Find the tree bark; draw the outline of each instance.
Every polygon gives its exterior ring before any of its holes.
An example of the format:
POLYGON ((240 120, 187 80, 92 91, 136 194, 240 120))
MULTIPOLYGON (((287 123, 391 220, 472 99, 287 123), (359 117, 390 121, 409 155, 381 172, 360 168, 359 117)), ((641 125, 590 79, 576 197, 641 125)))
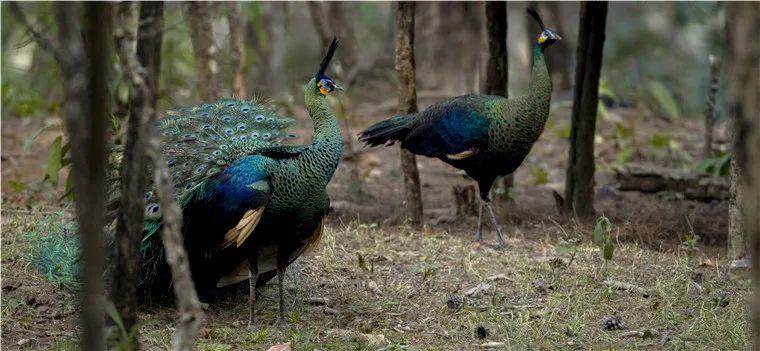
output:
POLYGON ((245 53, 243 37, 243 26, 240 19, 240 11, 238 2, 227 2, 227 19, 229 28, 230 52, 232 65, 235 69, 233 76, 232 88, 233 96, 243 99, 247 96, 247 92, 245 78, 245 53))
POLYGON ((328 32, 328 26, 325 22, 324 11, 322 7, 322 3, 318 1, 308 1, 307 3, 310 16, 316 32, 322 44, 321 47, 328 47, 330 43, 330 35, 328 32))
POLYGON ((710 66, 710 86, 707 98, 705 114, 705 131, 703 151, 703 158, 708 159, 714 156, 713 147, 713 136, 714 134, 716 97, 719 84, 720 66, 720 59, 712 55, 709 56, 710 66))
MULTIPOLYGON (((415 2, 398 2, 396 13, 395 62, 395 68, 399 81, 399 101, 398 110, 399 114, 406 114, 418 112, 416 99, 414 46, 414 22, 415 2)), ((401 160, 405 189, 406 209, 413 226, 418 226, 422 224, 423 214, 419 173, 415 155, 404 149, 400 149, 401 160)))
POLYGON ((197 69, 197 79, 196 84, 200 99, 204 101, 213 101, 219 99, 218 68, 216 57, 218 49, 213 37, 211 20, 213 11, 213 7, 211 3, 202 1, 196 2, 188 2, 185 4, 189 22, 191 40, 197 69))
POLYGON ((68 132, 72 162, 73 182, 73 192, 77 213, 82 254, 83 283, 80 300, 82 336, 81 344, 82 350, 100 350, 104 348, 103 280, 104 258, 103 242, 105 177, 105 146, 106 122, 105 118, 109 113, 108 104, 110 100, 108 85, 110 42, 110 21, 112 16, 110 4, 99 2, 84 3, 84 31, 80 30, 81 7, 72 4, 54 3, 53 8, 58 28, 61 69, 63 73, 65 99, 63 109, 64 118, 68 132), (83 41, 83 33, 88 39, 87 43, 83 41))
MULTIPOLYGON (((162 223, 161 236, 167 259, 172 275, 172 283, 178 308, 178 321, 172 344, 174 350, 192 350, 201 328, 204 317, 191 275, 187 256, 181 232, 182 222, 182 214, 175 197, 174 190, 162 151, 162 142, 155 127, 157 118, 156 113, 150 98, 144 98, 139 106, 132 106, 140 112, 139 120, 144 123, 140 128, 145 128, 146 150, 146 154, 153 167, 154 184, 162 212, 162 223)), ((120 47, 119 55, 132 89, 143 97, 149 97, 151 93, 149 82, 148 72, 131 52, 120 47)))
MULTIPOLYGON (((571 67, 570 60, 572 57, 568 44, 564 41, 560 41, 553 44, 552 49, 552 55, 547 55, 547 61, 553 83, 553 90, 558 93, 570 90, 572 87, 571 67)), ((560 6, 562 6, 561 2, 555 1, 544 1, 539 3, 540 13, 544 13, 544 23, 552 23, 552 29, 556 30, 561 33, 563 32, 562 17, 560 6)), ((536 35, 537 31, 532 31, 528 34, 531 35, 529 43, 533 43, 536 39, 536 35)), ((535 24, 535 22, 529 20, 528 23, 535 24)))
POLYGON ((331 20, 335 25, 332 29, 337 35, 342 47, 339 61, 342 66, 341 74, 345 75, 356 66, 357 62, 355 49, 356 45, 354 25, 352 21, 353 17, 353 8, 354 4, 351 2, 333 1, 328 3, 331 20))
MULTIPOLYGON (((145 193, 148 187, 147 138, 151 129, 150 111, 155 111, 157 101, 163 28, 163 2, 142 2, 140 6, 138 37, 136 51, 139 64, 146 69, 146 90, 130 88, 129 111, 121 176, 121 195, 114 246, 111 299, 122 319, 125 327, 129 332, 137 323, 137 289, 140 267, 140 247, 142 239, 145 207, 145 193)), ((133 53, 130 36, 133 31, 124 17, 120 15, 116 33, 116 43, 119 53, 133 53)), ((135 340, 131 344, 135 350, 139 347, 136 333, 135 340)), ((122 4, 120 8, 122 13, 131 11, 122 4)), ((122 56, 122 65, 126 63, 122 56)), ((134 3, 130 6, 138 6, 134 3)))
MULTIPOLYGON (((506 41, 508 28, 507 15, 507 7, 506 2, 500 1, 491 1, 485 3, 485 10, 487 39, 489 54, 486 70, 485 85, 483 90, 485 94, 508 97, 508 50, 506 41)), ((501 185, 504 191, 506 199, 509 195, 509 190, 514 184, 514 178, 513 174, 505 175, 501 180, 501 185)))
POLYGON ((607 11, 607 2, 583 2, 580 8, 580 21, 575 78, 575 89, 573 98, 572 119, 568 165, 566 178, 565 201, 565 213, 581 217, 590 217, 596 213, 593 206, 594 184, 594 138, 598 100, 598 91, 604 41, 605 37, 605 26, 607 11))
POLYGON ((727 74, 729 111, 735 118, 734 141, 734 154, 739 172, 740 191, 743 195, 744 230, 747 240, 750 244, 750 252, 752 259, 753 295, 751 303, 752 339, 755 350, 760 346, 760 277, 760 216, 760 160, 756 153, 760 148, 760 83, 757 78, 760 74, 760 45, 749 45, 757 36, 757 30, 760 26, 760 3, 755 2, 726 3, 726 42, 725 65, 727 74))
POLYGON ((756 214, 760 213, 760 160, 756 153, 760 148, 760 102, 757 98, 760 94, 760 82, 757 78, 760 74, 760 46, 747 44, 757 39, 757 30, 760 26, 760 2, 738 2, 736 3, 726 3, 726 69, 728 80, 728 90, 729 112, 735 117, 736 125, 734 132, 734 154, 739 171, 740 192, 744 195, 743 207, 745 236, 750 244, 750 252, 752 259, 752 280, 753 290, 750 314, 752 321, 752 340, 755 350, 760 348, 760 217, 756 214))

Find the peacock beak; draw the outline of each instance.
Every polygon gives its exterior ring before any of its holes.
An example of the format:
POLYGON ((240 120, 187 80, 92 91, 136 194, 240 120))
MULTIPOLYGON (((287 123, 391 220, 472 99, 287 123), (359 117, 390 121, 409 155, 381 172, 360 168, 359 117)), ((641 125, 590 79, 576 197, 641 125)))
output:
POLYGON ((333 81, 334 89, 334 90, 345 91, 345 90, 342 86, 338 84, 333 81))

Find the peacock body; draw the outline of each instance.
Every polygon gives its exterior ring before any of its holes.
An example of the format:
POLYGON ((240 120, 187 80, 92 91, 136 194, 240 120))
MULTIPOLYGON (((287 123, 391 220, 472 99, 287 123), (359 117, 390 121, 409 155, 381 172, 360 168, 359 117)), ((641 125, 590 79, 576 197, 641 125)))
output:
MULTIPOLYGON (((537 14, 531 13, 540 23, 543 31, 533 47, 531 80, 527 94, 511 99, 497 96, 474 94, 459 96, 437 103, 418 113, 393 117, 369 127, 360 133, 360 139, 370 146, 399 144, 403 148, 415 154, 436 158, 464 171, 478 183, 482 203, 481 210, 485 205, 491 213, 489 192, 496 178, 514 172, 523 161, 542 132, 548 116, 551 96, 551 81, 544 54, 546 48, 561 37, 550 30, 544 28, 537 14)), ((501 245, 503 240, 491 214, 501 245)), ((481 239, 481 228, 479 219, 478 238, 481 239)))
MULTIPOLYGON (((163 151, 175 188, 175 195, 184 213, 183 233, 194 282, 201 295, 217 288, 250 279, 253 294, 257 278, 270 279, 274 271, 282 278, 285 268, 320 238, 329 203, 326 187, 340 161, 343 143, 338 124, 326 100, 326 94, 339 87, 323 73, 338 43, 334 42, 317 75, 304 86, 305 103, 314 126, 313 142, 306 145, 287 145, 282 142, 295 138, 286 128, 295 122, 290 118, 280 118, 261 102, 228 99, 172 110, 159 123, 159 130, 163 139, 163 151)), ((171 281, 158 234, 162 223, 162 212, 152 189, 146 195, 141 282, 144 291, 155 293, 167 292, 171 281)), ((114 191, 112 198, 117 202, 118 194, 114 191)))

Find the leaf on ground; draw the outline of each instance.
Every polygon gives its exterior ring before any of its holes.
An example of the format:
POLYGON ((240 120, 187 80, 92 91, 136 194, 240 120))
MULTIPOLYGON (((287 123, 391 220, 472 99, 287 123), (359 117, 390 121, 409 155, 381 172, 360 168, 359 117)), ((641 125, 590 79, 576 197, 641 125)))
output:
POLYGON ((483 282, 481 282, 476 286, 469 289, 465 292, 465 296, 468 296, 473 297, 479 295, 490 288, 491 286, 490 284, 483 282))
POLYGON ((290 343, 289 342, 287 343, 279 344, 271 346, 267 351, 291 351, 290 343))

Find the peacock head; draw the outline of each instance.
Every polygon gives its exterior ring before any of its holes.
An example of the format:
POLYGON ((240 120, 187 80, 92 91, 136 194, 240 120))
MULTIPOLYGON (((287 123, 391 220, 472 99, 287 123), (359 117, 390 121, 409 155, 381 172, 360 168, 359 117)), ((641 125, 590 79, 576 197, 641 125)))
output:
POLYGON ((338 43, 336 38, 334 38, 330 46, 326 55, 323 59, 320 66, 319 71, 316 73, 315 78, 317 90, 323 95, 326 96, 332 92, 336 90, 343 90, 343 88, 335 82, 330 77, 325 74, 326 69, 330 62, 334 53, 338 43))
POLYGON ((542 20, 536 11, 528 7, 527 11, 539 25, 542 31, 538 38, 536 43, 541 46, 542 50, 559 40, 562 40, 561 36, 556 32, 545 27, 542 20))

